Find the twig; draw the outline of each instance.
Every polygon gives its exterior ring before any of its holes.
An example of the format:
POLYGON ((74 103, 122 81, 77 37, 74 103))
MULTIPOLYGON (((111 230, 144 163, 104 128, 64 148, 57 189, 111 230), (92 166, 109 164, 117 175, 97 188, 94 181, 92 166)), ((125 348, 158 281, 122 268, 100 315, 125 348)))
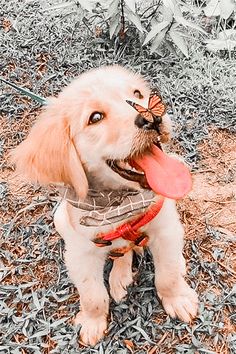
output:
POLYGON ((224 268, 228 271, 236 276, 236 272, 232 269, 222 263, 223 262, 217 261, 217 263, 218 263, 224 268))
POLYGON ((168 332, 165 332, 161 339, 158 341, 157 346, 158 346, 165 340, 168 335, 168 332))
POLYGON ((160 5, 160 0, 159 0, 158 4, 157 4, 153 6, 153 5, 147 8, 141 15, 141 17, 144 17, 142 16, 152 8, 155 6, 156 6, 156 7, 151 14, 150 14, 146 17, 145 18, 145 19, 149 19, 148 18, 153 16, 156 12, 160 5))
POLYGON ((204 169, 206 170, 202 169, 204 170, 197 170, 192 172, 192 174, 196 174, 201 173, 210 172, 214 173, 215 172, 211 169, 204 169))
POLYGON ((94 34, 92 30, 91 31, 91 27, 90 29, 87 23, 86 22, 84 17, 82 20, 82 21, 87 28, 90 32, 92 34, 94 34))
POLYGON ((121 8, 121 25, 120 34, 120 38, 123 40, 125 36, 125 22, 124 7, 125 3, 124 5, 124 0, 121 0, 120 4, 121 8))
POLYGON ((232 200, 233 201, 221 201, 213 200, 203 199, 204 202, 211 202, 221 204, 223 204, 236 203, 236 201, 232 200))

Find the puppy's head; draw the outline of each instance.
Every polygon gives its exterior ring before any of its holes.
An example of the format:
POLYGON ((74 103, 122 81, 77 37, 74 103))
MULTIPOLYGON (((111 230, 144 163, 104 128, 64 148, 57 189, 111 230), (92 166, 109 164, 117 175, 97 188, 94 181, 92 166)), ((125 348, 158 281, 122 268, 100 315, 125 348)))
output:
POLYGON ((92 70, 82 75, 61 92, 57 98, 51 99, 25 141, 20 144, 12 153, 13 160, 16 164, 18 171, 24 174, 31 180, 42 184, 55 183, 65 183, 74 187, 78 195, 83 199, 86 195, 89 184, 101 183, 106 188, 117 188, 127 186, 136 188, 138 183, 144 186, 146 182, 142 173, 136 171, 127 163, 134 157, 141 155, 147 151, 153 143, 165 142, 169 139, 170 125, 168 116, 164 115, 159 126, 151 129, 147 129, 146 121, 141 119, 137 112, 125 101, 128 100, 133 101, 147 108, 150 92, 150 88, 142 77, 118 66, 109 66, 92 70))

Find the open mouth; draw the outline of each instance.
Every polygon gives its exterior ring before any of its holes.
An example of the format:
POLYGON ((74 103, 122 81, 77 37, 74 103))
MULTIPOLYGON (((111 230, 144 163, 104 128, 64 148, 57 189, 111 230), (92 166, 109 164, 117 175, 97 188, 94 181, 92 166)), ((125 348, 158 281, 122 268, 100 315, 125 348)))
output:
POLYGON ((157 194, 174 199, 179 199, 186 195, 192 189, 192 179, 188 168, 181 162, 163 152, 159 142, 155 142, 150 145, 150 147, 143 151, 140 155, 130 156, 123 160, 108 160, 106 161, 109 167, 116 173, 127 180, 139 183, 142 188, 151 189, 157 194))
MULTIPOLYGON (((147 181, 146 176, 143 170, 135 163, 135 159, 130 157, 125 158, 127 159, 121 160, 107 160, 106 162, 111 169, 118 174, 123 178, 127 180, 139 183, 141 187, 147 189, 151 189, 147 181)), ((162 148, 159 142, 155 143, 155 144, 158 148, 162 150, 162 148)), ((145 154, 148 154, 148 148, 145 154)))
POLYGON ((128 161, 122 160, 107 160, 107 163, 109 167, 123 178, 127 179, 127 180, 139 183, 142 188, 150 189, 145 175, 143 171, 139 171, 134 167, 132 167, 128 161))

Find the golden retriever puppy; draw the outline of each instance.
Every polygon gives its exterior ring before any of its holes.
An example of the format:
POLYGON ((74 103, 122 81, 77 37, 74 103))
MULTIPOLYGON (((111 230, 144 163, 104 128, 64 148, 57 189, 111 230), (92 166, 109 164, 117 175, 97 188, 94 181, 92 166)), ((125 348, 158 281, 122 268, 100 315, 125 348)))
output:
MULTIPOLYGON (((126 296, 126 289, 132 282, 132 253, 134 244, 129 240, 120 237, 102 246, 93 242, 101 233, 106 234, 121 224, 126 222, 148 209, 152 203, 160 200, 157 182, 162 179, 162 190, 175 187, 175 179, 171 174, 172 163, 159 162, 152 151, 154 144, 160 152, 161 145, 169 140, 171 127, 168 115, 164 114, 161 120, 151 122, 145 119, 126 101, 133 101, 147 108, 150 94, 150 88, 147 82, 139 75, 119 66, 108 66, 92 70, 79 76, 55 98, 51 99, 26 139, 11 154, 19 172, 25 174, 29 180, 42 184, 56 183, 62 188, 63 199, 56 212, 54 218, 56 229, 65 241, 65 261, 70 276, 80 295, 80 308, 74 322, 81 325, 80 336, 84 343, 94 345, 102 338, 107 327, 107 318, 109 310, 109 296, 103 280, 103 270, 106 259, 114 251, 125 249, 129 251, 121 257, 114 259, 113 266, 109 278, 110 294, 117 303, 126 296), (142 160, 142 156, 146 156, 146 165, 134 163, 142 160), (141 208, 139 202, 136 198, 142 198, 141 208)), ((168 192, 160 211, 154 219, 141 228, 148 236, 148 246, 152 254, 155 267, 155 284, 158 295, 166 312, 172 317, 177 317, 184 321, 189 321, 196 315, 198 302, 196 292, 184 281, 185 263, 182 253, 184 232, 176 208, 174 199, 168 198, 168 192)))

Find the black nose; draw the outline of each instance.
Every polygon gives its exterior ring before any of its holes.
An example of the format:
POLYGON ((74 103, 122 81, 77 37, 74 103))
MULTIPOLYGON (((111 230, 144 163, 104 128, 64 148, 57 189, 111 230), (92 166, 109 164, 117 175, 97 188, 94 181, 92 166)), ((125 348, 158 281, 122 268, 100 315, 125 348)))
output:
POLYGON ((138 128, 146 130, 152 130, 159 131, 159 126, 162 121, 162 118, 157 116, 153 116, 153 122, 151 122, 147 120, 140 114, 136 117, 135 122, 135 124, 138 128))

